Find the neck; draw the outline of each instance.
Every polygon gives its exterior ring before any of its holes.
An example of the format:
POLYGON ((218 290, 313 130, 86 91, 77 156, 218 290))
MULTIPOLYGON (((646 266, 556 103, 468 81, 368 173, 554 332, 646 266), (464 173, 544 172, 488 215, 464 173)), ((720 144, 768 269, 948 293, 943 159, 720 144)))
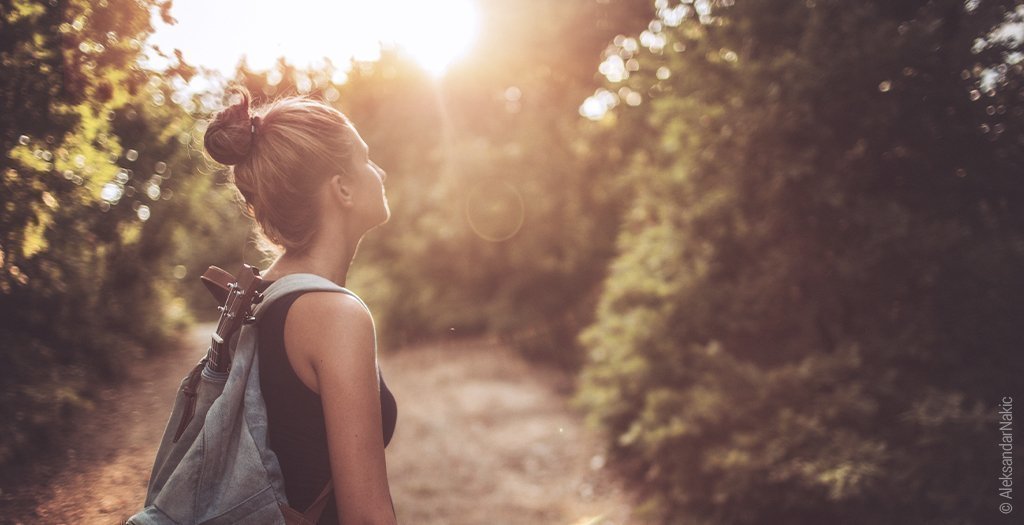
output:
POLYGON ((328 279, 341 286, 345 286, 347 275, 358 246, 359 238, 354 241, 335 238, 334 242, 323 242, 318 238, 307 252, 300 254, 291 254, 286 252, 277 258, 262 274, 264 279, 275 280, 292 273, 308 273, 315 274, 328 279))

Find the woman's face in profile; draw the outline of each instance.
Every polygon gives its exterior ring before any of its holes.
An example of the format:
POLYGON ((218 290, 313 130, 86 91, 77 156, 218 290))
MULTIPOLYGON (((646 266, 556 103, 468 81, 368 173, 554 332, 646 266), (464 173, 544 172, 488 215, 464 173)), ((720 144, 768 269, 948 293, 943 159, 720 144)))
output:
POLYGON ((357 181, 357 186, 359 190, 357 209, 361 218, 365 218, 365 223, 369 229, 384 223, 390 218, 390 211, 384 188, 384 182, 387 176, 385 171, 370 159, 369 148, 354 128, 350 128, 355 140, 352 157, 353 178, 357 181))

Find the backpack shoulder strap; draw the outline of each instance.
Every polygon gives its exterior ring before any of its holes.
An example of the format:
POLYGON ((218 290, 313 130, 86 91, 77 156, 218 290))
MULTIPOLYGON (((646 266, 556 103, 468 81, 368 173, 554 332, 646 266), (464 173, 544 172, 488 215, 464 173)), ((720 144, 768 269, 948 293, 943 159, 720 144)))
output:
POLYGON ((311 523, 317 523, 327 505, 332 491, 333 485, 331 481, 328 481, 315 500, 307 509, 303 514, 311 523))
MULTIPOLYGON (((262 293, 260 302, 254 307, 253 316, 258 320, 261 316, 262 312, 266 311, 270 304, 287 294, 299 291, 323 291, 344 293, 353 297, 368 309, 367 305, 353 292, 321 276, 308 273, 295 273, 284 276, 270 284, 262 293)), ((313 502, 302 514, 310 523, 316 523, 323 512, 328 502, 332 491, 333 483, 329 480, 313 502)))
POLYGON ((287 294, 298 291, 323 291, 344 293, 353 297, 366 308, 366 304, 353 292, 321 276, 308 273, 295 273, 284 276, 273 282, 262 292, 260 301, 253 310, 253 315, 258 320, 261 316, 274 301, 287 294))

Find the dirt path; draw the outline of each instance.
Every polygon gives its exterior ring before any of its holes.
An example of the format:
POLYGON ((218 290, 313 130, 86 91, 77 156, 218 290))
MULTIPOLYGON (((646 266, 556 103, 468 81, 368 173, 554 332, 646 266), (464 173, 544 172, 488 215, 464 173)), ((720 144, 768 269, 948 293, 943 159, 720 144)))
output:
MULTIPOLYGON (((532 366, 501 345, 478 341, 419 346, 380 356, 382 372, 397 401, 399 413, 395 434, 386 451, 392 493, 400 524, 429 525, 528 524, 605 525, 632 523, 630 498, 603 467, 600 441, 582 428, 581 418, 564 402, 571 378, 532 366)), ((152 461, 177 385, 197 359, 212 326, 206 325, 195 329, 180 350, 141 364, 128 383, 101 392, 99 408, 81 422, 80 429, 62 454, 38 466, 16 485, 0 487, 1 520, 5 523, 112 524, 132 513, 142 503, 152 461)))
POLYGON ((381 359, 382 372, 399 405, 395 435, 386 450, 390 483, 400 524, 534 524, 594 525, 634 523, 626 494, 601 466, 604 462, 597 439, 583 430, 580 416, 570 410, 559 390, 568 390, 569 378, 527 364, 512 351, 495 343, 467 342, 413 348, 381 359))
POLYGON ((130 516, 143 502, 153 460, 173 402, 173 396, 181 380, 201 357, 213 325, 200 325, 191 331, 177 350, 140 363, 123 384, 100 391, 95 409, 79 416, 75 436, 69 438, 66 447, 52 459, 39 461, 16 486, 3 485, 3 509, 0 518, 4 523, 43 524, 113 524, 130 516))

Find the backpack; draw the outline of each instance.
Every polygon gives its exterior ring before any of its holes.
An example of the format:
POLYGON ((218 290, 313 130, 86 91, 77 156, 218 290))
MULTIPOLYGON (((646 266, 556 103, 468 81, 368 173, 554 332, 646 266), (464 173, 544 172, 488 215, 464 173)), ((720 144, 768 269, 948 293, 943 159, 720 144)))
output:
POLYGON ((201 279, 222 304, 220 320, 207 353, 182 381, 155 460, 143 509, 127 520, 126 524, 141 525, 199 524, 214 525, 236 523, 302 525, 314 525, 327 504, 332 485, 329 481, 312 505, 302 512, 288 506, 280 465, 268 442, 266 409, 260 389, 257 322, 270 304, 285 294, 301 290, 345 293, 364 303, 352 292, 322 277, 312 274, 289 274, 267 286, 254 266, 244 265, 238 279, 212 265, 201 279))

